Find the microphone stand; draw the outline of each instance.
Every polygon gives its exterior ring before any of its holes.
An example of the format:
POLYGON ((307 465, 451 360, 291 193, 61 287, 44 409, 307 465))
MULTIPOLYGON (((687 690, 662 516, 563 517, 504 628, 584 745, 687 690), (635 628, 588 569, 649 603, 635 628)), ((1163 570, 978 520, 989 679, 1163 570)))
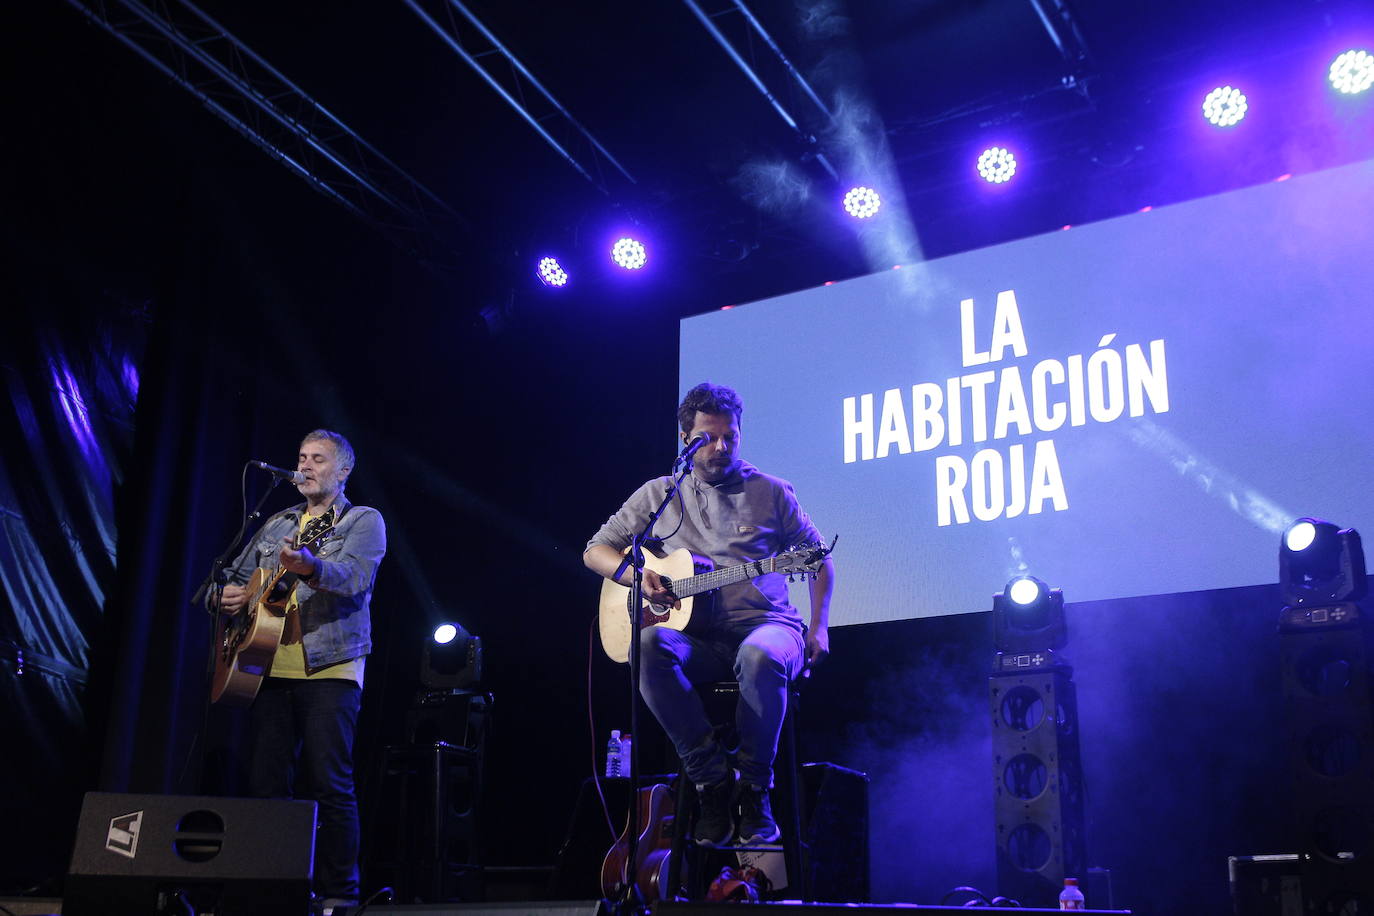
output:
MULTIPOLYGON (((629 552, 613 576, 617 581, 628 565, 633 570, 628 611, 631 617, 631 639, 629 649, 630 686, 630 735, 639 736, 639 719, 641 660, 640 638, 643 627, 643 547, 651 538, 653 528, 679 490, 683 480, 693 467, 692 457, 688 457, 674 476, 660 504, 649 516, 642 530, 632 538, 629 552)), ((631 744, 628 840, 625 889, 621 900, 617 902, 617 907, 646 906, 637 883, 637 858, 641 826, 638 794, 640 779, 639 752, 641 741, 633 740, 631 744)), ((676 896, 676 888, 666 890, 676 896)))
POLYGON ((224 551, 212 563, 211 571, 198 587, 188 602, 193 606, 200 604, 208 590, 213 589, 214 595, 210 606, 212 614, 218 617, 220 610, 220 601, 223 588, 226 583, 225 567, 237 549, 249 525, 261 518, 261 510, 267 499, 282 480, 273 474, 271 485, 264 492, 250 513, 244 517, 240 527, 224 551))
POLYGON ((178 779, 179 784, 185 776, 185 766, 189 765, 197 743, 208 732, 211 701, 209 680, 214 676, 216 653, 220 650, 216 640, 220 633, 223 614, 222 607, 222 593, 227 580, 225 568, 237 550, 250 524, 261 518, 262 508, 271 494, 281 482, 280 478, 273 476, 272 482, 256 503, 252 511, 245 516, 239 528, 223 552, 213 560, 210 572, 188 601, 191 606, 200 605, 210 591, 208 609, 212 617, 212 637, 210 641, 206 670, 207 687, 203 706, 202 725, 187 754, 182 774, 178 779))

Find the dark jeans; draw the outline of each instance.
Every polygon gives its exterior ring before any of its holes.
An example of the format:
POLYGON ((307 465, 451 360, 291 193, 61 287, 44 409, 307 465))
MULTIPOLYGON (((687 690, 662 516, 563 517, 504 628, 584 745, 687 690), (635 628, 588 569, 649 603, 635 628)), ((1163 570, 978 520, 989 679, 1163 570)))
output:
POLYGON ((641 694, 673 743, 689 778, 698 785, 715 784, 730 775, 728 762, 716 739, 701 697, 693 685, 734 678, 739 684, 736 724, 740 741, 737 764, 742 782, 766 789, 772 787, 772 769, 786 707, 788 684, 801 673, 805 650, 801 629, 779 624, 763 624, 737 632, 712 634, 716 638, 701 638, 664 627, 645 627, 641 640, 641 694))
POLYGON ((249 776, 251 794, 261 798, 297 798, 317 801, 318 811, 315 862, 315 890, 321 897, 359 898, 358 858, 360 834, 353 774, 353 743, 362 689, 353 681, 340 679, 302 680, 268 677, 264 682, 250 712, 252 747, 249 776))

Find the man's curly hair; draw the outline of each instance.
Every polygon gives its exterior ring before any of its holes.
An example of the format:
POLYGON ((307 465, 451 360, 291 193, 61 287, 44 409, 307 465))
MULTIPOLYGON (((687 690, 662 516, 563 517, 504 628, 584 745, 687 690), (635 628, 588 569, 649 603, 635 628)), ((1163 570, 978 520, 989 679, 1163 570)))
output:
POLYGON ((678 409, 678 419, 683 434, 691 433, 697 411, 715 414, 733 414, 737 424, 741 421, 743 408, 742 401, 734 390, 728 387, 714 385, 708 382, 704 382, 692 388, 684 397, 678 409))

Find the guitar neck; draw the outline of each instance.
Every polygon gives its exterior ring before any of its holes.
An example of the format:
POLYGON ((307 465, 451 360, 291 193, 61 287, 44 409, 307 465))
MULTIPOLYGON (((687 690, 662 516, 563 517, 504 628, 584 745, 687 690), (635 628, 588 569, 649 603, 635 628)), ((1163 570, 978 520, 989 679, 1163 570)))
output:
POLYGON ((762 576, 775 570, 776 558, 770 558, 752 561, 738 566, 719 568, 681 580, 672 580, 673 592, 678 598, 686 598, 728 585, 762 576))
MULTIPOLYGON (((266 582, 261 599, 268 601, 273 600, 273 595, 278 596, 277 600, 284 600, 296 583, 302 579, 301 574, 282 568, 266 582)), ((295 550, 316 546, 320 539, 334 527, 332 516, 329 522, 320 527, 310 528, 293 540, 295 550)))

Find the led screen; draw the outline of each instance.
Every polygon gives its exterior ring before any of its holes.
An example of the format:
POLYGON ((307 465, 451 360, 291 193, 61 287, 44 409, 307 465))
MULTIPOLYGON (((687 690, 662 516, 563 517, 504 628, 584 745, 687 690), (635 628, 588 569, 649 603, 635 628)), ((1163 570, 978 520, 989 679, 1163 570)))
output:
POLYGON ((791 482, 819 528, 839 536, 834 625, 985 610, 1012 574, 1030 571, 1078 602, 1275 582, 1280 532, 1293 517, 1314 515, 1357 528, 1374 523, 1370 457, 1374 452, 1374 219, 1374 163, 1366 162, 913 265, 687 319, 681 324, 681 389, 705 379, 735 387, 745 401, 743 457, 791 482))

